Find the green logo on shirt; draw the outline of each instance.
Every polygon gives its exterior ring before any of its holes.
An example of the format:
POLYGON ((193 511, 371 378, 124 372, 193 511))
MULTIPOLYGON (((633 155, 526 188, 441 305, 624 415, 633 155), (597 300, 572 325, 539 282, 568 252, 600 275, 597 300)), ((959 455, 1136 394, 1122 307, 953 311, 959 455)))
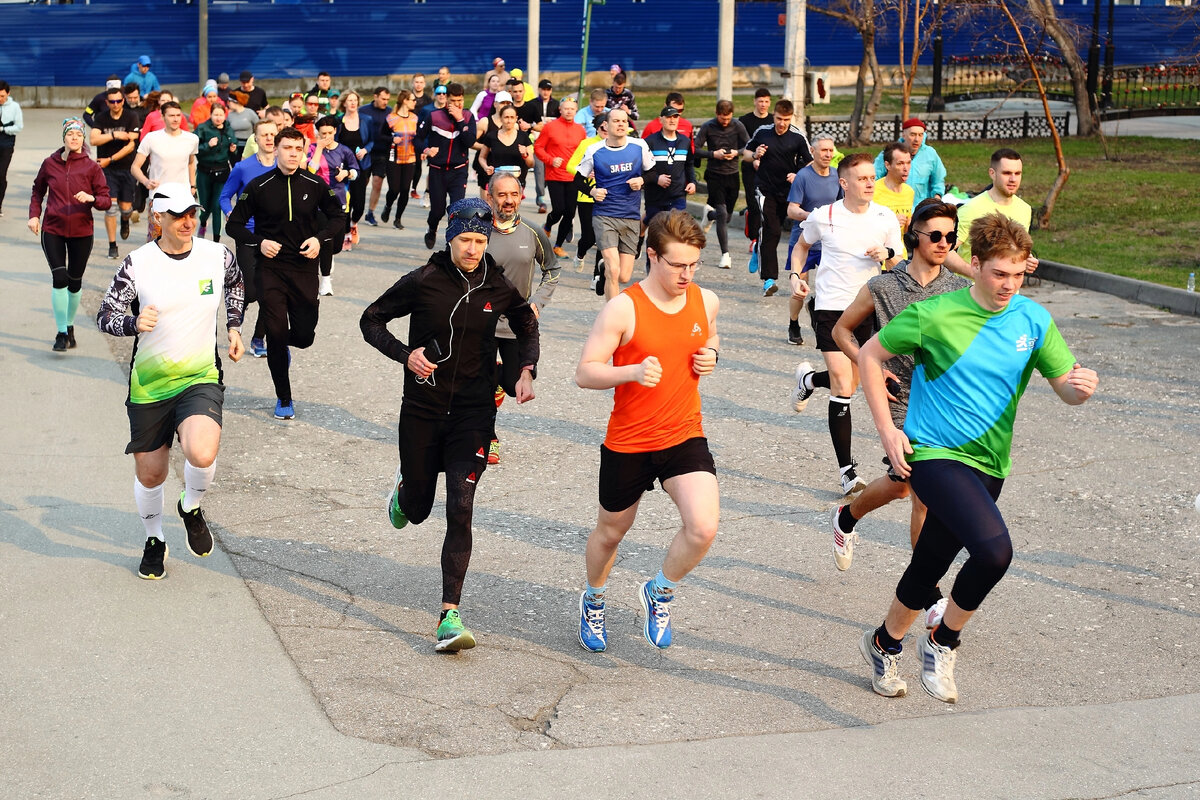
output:
POLYGON ((213 281, 210 279, 204 279, 199 281, 199 285, 200 295, 213 295, 213 281))

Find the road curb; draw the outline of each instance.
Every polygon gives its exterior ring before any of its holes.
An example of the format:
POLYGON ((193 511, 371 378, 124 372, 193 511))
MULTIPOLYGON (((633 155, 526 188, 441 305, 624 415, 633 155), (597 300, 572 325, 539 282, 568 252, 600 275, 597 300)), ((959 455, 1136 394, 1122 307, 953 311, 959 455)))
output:
POLYGON ((1037 275, 1043 279, 1113 295, 1129 301, 1165 308, 1174 313, 1200 317, 1200 296, 1196 293, 1117 275, 1099 272, 1043 259, 1039 263, 1037 275))

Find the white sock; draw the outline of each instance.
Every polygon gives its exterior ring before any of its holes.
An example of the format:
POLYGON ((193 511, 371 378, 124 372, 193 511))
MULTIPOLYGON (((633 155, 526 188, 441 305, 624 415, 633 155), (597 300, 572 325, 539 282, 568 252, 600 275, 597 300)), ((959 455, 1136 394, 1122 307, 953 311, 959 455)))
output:
POLYGON ((208 468, 197 468, 185 459, 184 472, 185 490, 181 501, 184 511, 192 511, 200 506, 202 499, 213 481, 215 473, 215 461, 208 468))
POLYGON ((162 483, 158 487, 148 488, 143 486, 135 475, 134 487, 135 504, 146 531, 147 538, 152 537, 164 542, 162 532, 163 498, 164 491, 162 483))

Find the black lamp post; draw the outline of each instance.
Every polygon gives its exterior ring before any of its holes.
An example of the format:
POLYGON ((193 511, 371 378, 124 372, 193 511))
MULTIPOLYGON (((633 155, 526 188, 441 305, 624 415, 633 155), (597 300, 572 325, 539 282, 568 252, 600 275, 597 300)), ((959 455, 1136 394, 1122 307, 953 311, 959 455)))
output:
POLYGON ((1113 35, 1114 31, 1114 14, 1115 0, 1109 0, 1107 30, 1105 46, 1105 63, 1101 104, 1102 108, 1112 108, 1112 90, 1114 55, 1113 35))
POLYGON ((941 4, 935 0, 935 29, 932 42, 933 78, 931 93, 927 105, 927 113, 941 112, 945 110, 945 104, 942 91, 943 73, 943 46, 942 27, 941 4))
POLYGON ((1088 53, 1087 78, 1087 90, 1090 107, 1094 112, 1097 108, 1098 102, 1097 95, 1099 79, 1100 55, 1099 30, 1100 22, 1100 0, 1093 0, 1093 16, 1091 38, 1091 43, 1088 53))

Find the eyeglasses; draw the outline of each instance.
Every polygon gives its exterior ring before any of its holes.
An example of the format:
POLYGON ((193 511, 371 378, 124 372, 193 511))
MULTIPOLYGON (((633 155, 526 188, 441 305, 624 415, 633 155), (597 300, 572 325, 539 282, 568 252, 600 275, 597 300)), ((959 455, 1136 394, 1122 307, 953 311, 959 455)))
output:
POLYGON ((671 261, 660 255, 658 256, 658 260, 674 268, 686 271, 694 271, 703 266, 703 260, 698 260, 688 264, 678 264, 671 261))
POLYGON ((450 214, 450 219, 480 219, 490 222, 493 217, 491 209, 482 209, 473 207, 464 210, 460 210, 450 214))
POLYGON ((943 236, 949 245, 953 247, 957 242, 957 231, 952 231, 944 234, 940 231, 933 231, 929 232, 916 230, 914 227, 910 232, 920 235, 927 236, 932 244, 936 244, 942 241, 943 236))
POLYGON ((122 103, 125 101, 121 98, 116 99, 110 99, 106 102, 111 105, 117 105, 122 103))

